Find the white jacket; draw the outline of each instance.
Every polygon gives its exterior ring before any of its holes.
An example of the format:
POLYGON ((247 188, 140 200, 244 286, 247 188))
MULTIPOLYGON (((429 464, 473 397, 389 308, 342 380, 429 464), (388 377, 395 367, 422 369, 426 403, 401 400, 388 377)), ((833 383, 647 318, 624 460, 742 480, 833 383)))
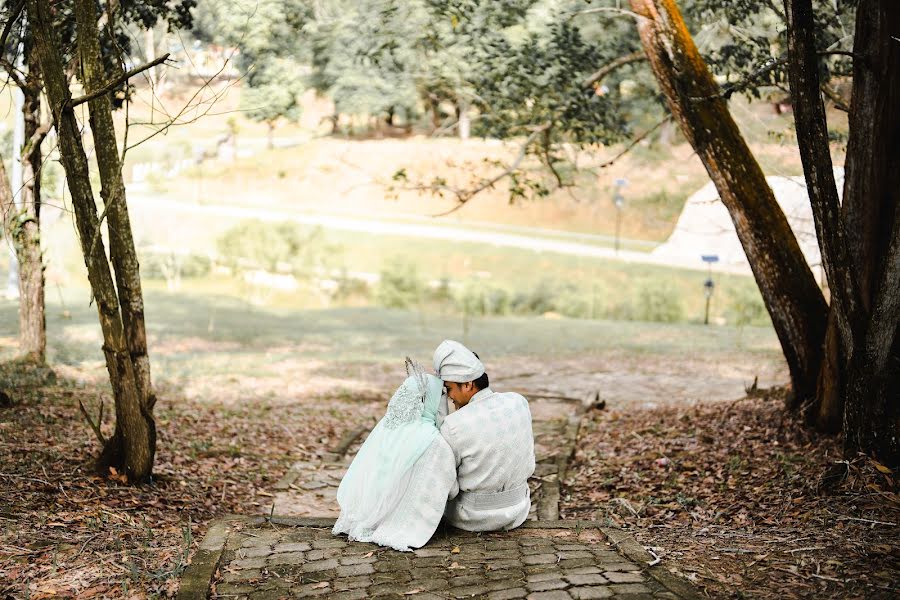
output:
POLYGON ((530 508, 530 494, 527 481, 535 469, 534 444, 530 409, 524 397, 516 393, 496 393, 487 388, 475 394, 466 406, 445 417, 441 426, 441 433, 453 452, 456 464, 459 495, 448 502, 444 516, 452 526, 469 531, 509 530, 518 526, 527 518, 530 508))

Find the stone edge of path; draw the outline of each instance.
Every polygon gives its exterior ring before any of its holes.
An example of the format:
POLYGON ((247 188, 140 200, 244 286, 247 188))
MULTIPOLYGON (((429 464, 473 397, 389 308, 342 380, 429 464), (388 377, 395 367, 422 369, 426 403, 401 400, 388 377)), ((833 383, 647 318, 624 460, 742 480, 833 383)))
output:
MULTIPOLYGON (((214 521, 182 576, 177 600, 205 600, 229 536, 233 525, 261 525, 268 522, 277 525, 299 527, 332 528, 335 518, 303 517, 252 517, 236 515, 228 515, 221 519, 214 521)), ((580 520, 559 520, 555 521, 526 521, 517 529, 596 529, 605 535, 619 552, 642 567, 644 572, 682 600, 698 600, 702 598, 697 591, 667 570, 660 564, 651 565, 653 558, 633 537, 632 533, 616 528, 605 526, 596 521, 580 520)))

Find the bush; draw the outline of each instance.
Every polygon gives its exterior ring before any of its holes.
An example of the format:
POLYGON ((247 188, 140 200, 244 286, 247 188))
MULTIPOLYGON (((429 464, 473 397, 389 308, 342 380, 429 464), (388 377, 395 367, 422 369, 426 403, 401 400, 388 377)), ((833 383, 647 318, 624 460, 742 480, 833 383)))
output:
POLYGON ((416 265, 400 259, 395 259, 388 262, 382 271, 376 292, 376 300, 380 305, 390 308, 399 308, 404 309, 417 304, 423 299, 425 284, 419 275, 416 265))
POLYGON ((556 311, 566 317, 584 319, 592 317, 591 312, 591 303, 590 294, 571 286, 569 286, 561 292, 555 301, 556 311))
POLYGON ((684 309, 678 292, 669 284, 659 284, 652 282, 647 282, 639 288, 638 300, 634 316, 635 320, 675 323, 684 319, 684 309))
POLYGON ((157 252, 141 252, 140 257, 140 268, 142 277, 149 279, 169 279, 176 275, 181 278, 196 278, 208 275, 211 269, 212 262, 209 257, 197 254, 178 255, 173 253, 157 252))
POLYGON ((529 293, 519 293, 514 296, 511 302, 511 308, 513 312, 520 314, 542 314, 556 310, 556 286, 547 281, 542 281, 529 293))
POLYGON ((257 220, 244 220, 226 231, 217 241, 217 248, 224 261, 233 268, 250 267, 273 272, 286 265, 294 275, 301 274, 321 265, 335 249, 327 248, 322 239, 322 231, 318 227, 306 233, 298 224, 288 222, 278 223, 268 223, 257 220))
POLYGON ((736 325, 740 327, 752 324, 757 325, 765 325, 768 318, 768 314, 760 294, 757 290, 747 286, 738 286, 733 289, 731 293, 731 301, 727 311, 728 319, 736 325))

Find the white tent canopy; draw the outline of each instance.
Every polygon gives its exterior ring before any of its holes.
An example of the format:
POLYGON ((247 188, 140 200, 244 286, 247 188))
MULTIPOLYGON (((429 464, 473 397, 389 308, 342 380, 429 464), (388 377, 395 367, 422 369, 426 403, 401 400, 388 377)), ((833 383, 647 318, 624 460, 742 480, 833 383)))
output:
MULTIPOLYGON (((676 225, 668 240, 653 251, 653 255, 669 262, 687 264, 701 264, 701 255, 717 255, 719 260, 713 269, 732 272, 750 273, 750 267, 730 216, 713 183, 711 181, 688 199, 676 225)), ((808 262, 818 275, 820 267, 820 254, 805 181, 803 177, 770 176, 766 179, 789 222, 808 262)), ((834 170, 839 192, 843 189, 843 167, 839 167, 834 170)))

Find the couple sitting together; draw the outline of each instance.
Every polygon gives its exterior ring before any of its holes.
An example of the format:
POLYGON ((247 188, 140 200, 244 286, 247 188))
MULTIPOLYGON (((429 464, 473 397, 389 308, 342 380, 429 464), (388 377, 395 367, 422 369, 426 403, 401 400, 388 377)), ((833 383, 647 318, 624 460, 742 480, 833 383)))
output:
POLYGON ((332 533, 347 534, 350 540, 370 542, 404 551, 423 546, 430 539, 442 518, 457 528, 473 531, 511 530, 524 522, 530 511, 530 493, 527 482, 535 467, 531 414, 526 399, 517 393, 496 393, 489 388, 489 378, 478 356, 458 342, 447 340, 435 350, 433 364, 436 375, 427 374, 407 358, 407 378, 390 399, 386 413, 362 445, 340 485, 337 496, 341 511, 332 533), (457 409, 449 414, 448 397, 457 409))

